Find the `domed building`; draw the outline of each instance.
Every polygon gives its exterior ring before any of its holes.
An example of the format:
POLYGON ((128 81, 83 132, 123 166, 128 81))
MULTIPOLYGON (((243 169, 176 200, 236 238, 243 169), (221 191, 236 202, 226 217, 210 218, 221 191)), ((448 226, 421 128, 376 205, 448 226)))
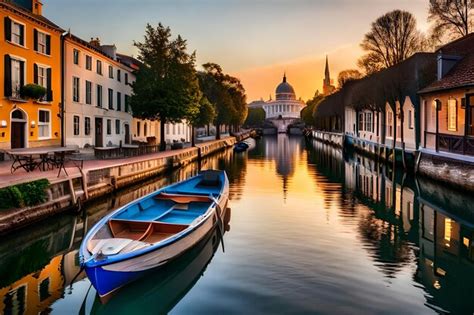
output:
POLYGON ((301 100, 297 100, 295 92, 292 86, 287 81, 285 73, 282 82, 277 87, 275 92, 276 96, 275 100, 271 100, 267 102, 262 106, 265 111, 266 119, 272 120, 274 124, 278 129, 278 132, 286 132, 286 127, 296 119, 299 119, 301 110, 305 107, 305 103, 301 100), (276 120, 283 120, 280 122, 276 122, 276 120))

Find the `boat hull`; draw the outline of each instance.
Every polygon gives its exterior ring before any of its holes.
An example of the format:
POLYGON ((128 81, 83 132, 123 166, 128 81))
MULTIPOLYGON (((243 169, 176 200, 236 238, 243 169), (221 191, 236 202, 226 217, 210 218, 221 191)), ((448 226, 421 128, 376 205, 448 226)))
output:
POLYGON ((105 297, 115 291, 129 283, 134 281, 142 277, 147 273, 177 258, 192 248, 204 238, 209 232, 215 228, 218 219, 215 212, 219 208, 223 210, 219 217, 223 218, 224 212, 227 206, 228 194, 227 190, 221 197, 218 203, 220 207, 216 207, 213 212, 205 221, 200 223, 192 232, 185 236, 168 245, 142 255, 125 260, 109 264, 105 264, 100 266, 89 266, 86 264, 85 269, 86 273, 92 284, 101 298, 105 297))

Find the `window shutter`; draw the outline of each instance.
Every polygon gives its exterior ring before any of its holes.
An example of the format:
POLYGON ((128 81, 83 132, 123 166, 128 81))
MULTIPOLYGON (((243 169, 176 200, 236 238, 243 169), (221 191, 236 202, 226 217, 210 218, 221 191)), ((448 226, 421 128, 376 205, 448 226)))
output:
POLYGON ((11 59, 9 55, 5 55, 4 58, 4 94, 7 98, 8 97, 12 96, 12 90, 11 71, 11 59))
POLYGON ((53 93, 51 84, 52 80, 52 70, 53 69, 49 68, 47 70, 47 91, 46 100, 50 102, 53 101, 53 93))
POLYGON ((4 18, 4 22, 5 40, 7 41, 11 41, 11 19, 7 17, 4 18))
POLYGON ((47 55, 51 55, 51 37, 50 35, 46 35, 46 53, 47 55))
POLYGON ((25 63, 24 61, 20 61, 20 88, 24 86, 25 84, 25 75, 24 71, 25 63))
POLYGON ((24 46, 25 45, 24 40, 24 27, 22 24, 20 27, 20 45, 24 46))
POLYGON ((34 35, 33 33, 34 37, 33 35, 34 41, 34 50, 37 51, 38 51, 38 32, 35 28, 34 31, 34 35))
POLYGON ((37 84, 38 84, 38 68, 37 64, 34 64, 34 83, 37 84))

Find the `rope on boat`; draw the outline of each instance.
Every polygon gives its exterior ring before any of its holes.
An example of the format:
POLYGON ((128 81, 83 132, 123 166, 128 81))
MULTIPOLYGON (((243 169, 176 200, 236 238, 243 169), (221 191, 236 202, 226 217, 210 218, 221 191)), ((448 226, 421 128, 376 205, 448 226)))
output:
POLYGON ((222 248, 223 252, 225 252, 225 248, 224 244, 223 233, 224 223, 222 218, 221 215, 222 208, 220 206, 216 198, 214 198, 211 194, 209 197, 216 205, 216 213, 218 222, 217 227, 220 236, 222 248))

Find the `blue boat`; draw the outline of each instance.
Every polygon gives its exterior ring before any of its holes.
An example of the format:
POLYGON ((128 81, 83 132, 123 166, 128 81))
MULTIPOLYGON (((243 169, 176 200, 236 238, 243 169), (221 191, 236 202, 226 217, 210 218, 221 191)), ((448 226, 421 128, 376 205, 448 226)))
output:
POLYGON ((229 194, 229 184, 225 171, 208 170, 202 172, 198 175, 187 180, 168 186, 132 202, 122 207, 103 218, 91 229, 82 242, 80 250, 80 262, 92 284, 100 297, 104 298, 121 287, 141 277, 150 271, 160 267, 178 257, 194 246, 214 228, 223 231, 223 212, 226 208, 229 194))
POLYGON ((249 145, 247 143, 243 142, 239 142, 234 145, 234 151, 237 152, 242 152, 246 151, 249 147, 249 145))

